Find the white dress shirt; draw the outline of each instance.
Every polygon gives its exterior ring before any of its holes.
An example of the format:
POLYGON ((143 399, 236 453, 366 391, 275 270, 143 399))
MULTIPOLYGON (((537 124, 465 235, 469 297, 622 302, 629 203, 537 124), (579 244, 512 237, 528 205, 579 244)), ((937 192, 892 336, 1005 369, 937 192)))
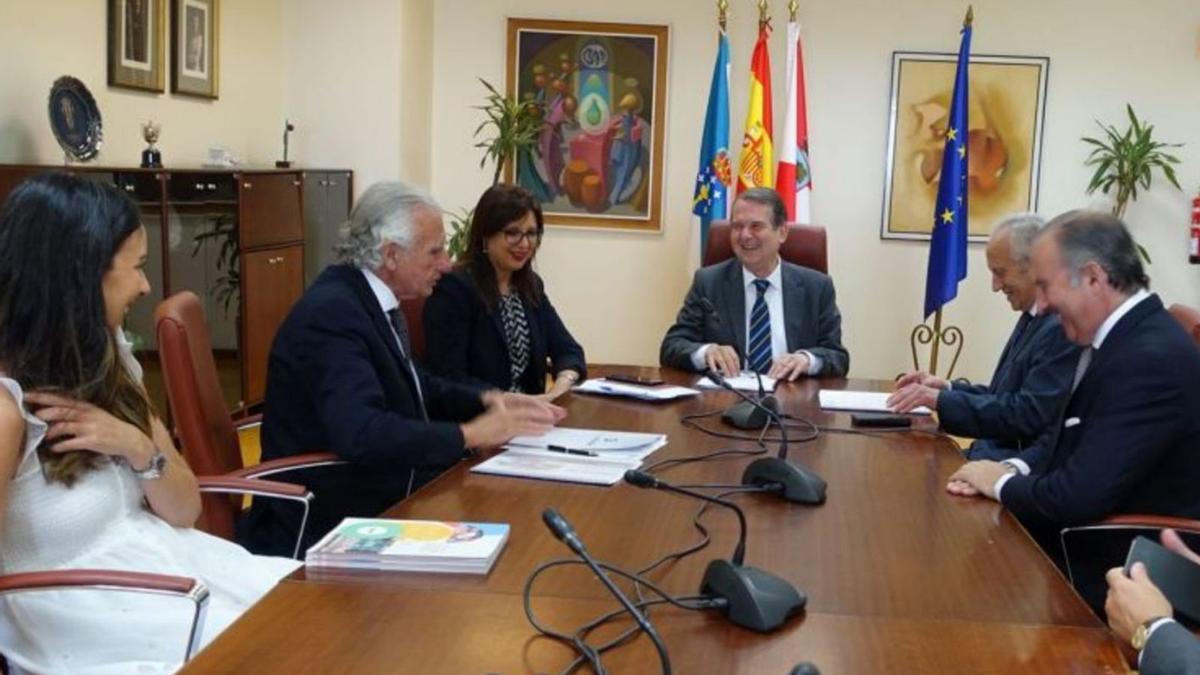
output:
MULTIPOLYGON (((769 313, 770 323, 772 362, 787 353, 787 343, 782 286, 782 266, 778 257, 774 268, 770 274, 765 278, 769 284, 763 295, 769 313)), ((742 270, 745 298, 744 334, 750 336, 750 319, 758 292, 754 282, 758 278, 742 265, 742 270)), ((800 349, 795 354, 805 354, 809 360, 807 374, 814 375, 821 373, 822 360, 806 350, 800 349)), ((691 356, 692 366, 698 370, 705 367, 705 355, 712 344, 706 344, 697 349, 691 356)), ((748 358, 745 345, 739 345, 739 351, 742 355, 744 367, 748 358)))

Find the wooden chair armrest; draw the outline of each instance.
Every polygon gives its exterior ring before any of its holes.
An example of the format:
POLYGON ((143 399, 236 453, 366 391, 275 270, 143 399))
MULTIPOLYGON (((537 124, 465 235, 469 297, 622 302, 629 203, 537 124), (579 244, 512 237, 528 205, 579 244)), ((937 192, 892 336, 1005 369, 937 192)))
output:
POLYGON ((1173 529, 1196 534, 1200 534, 1200 520, 1171 516, 1147 514, 1121 514, 1108 517, 1098 522, 1100 526, 1121 527, 1135 529, 1173 529))
POLYGON ((238 494, 249 494, 257 496, 287 498, 295 500, 309 500, 313 496, 303 485, 244 477, 232 474, 223 476, 205 476, 197 478, 201 492, 231 493, 238 494))
POLYGON ((228 475, 256 479, 275 474, 289 471, 342 464, 346 462, 334 453, 322 452, 316 452, 265 461, 256 465, 232 472, 228 475))

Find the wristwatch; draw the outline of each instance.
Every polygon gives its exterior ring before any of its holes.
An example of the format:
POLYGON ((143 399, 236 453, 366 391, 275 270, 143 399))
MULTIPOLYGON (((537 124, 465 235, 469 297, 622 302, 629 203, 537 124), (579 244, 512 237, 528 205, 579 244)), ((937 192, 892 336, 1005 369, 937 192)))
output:
POLYGON ((161 478, 167 463, 167 459, 165 455, 157 451, 151 458, 148 466, 144 469, 139 470, 130 465, 131 470, 136 478, 143 481, 161 478))
POLYGON ((1131 637, 1131 644, 1134 649, 1140 652, 1144 648, 1149 636, 1150 628, 1158 621, 1167 617, 1157 616, 1149 619, 1137 626, 1131 637))

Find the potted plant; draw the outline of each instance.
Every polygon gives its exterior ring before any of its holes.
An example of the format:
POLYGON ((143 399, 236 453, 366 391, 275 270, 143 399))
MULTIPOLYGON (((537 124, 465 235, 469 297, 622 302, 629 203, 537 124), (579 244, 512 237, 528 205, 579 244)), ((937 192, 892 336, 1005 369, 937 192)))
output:
MULTIPOLYGON (((1084 165, 1096 167, 1086 190, 1086 194, 1092 194, 1098 189, 1107 195, 1115 186, 1116 191, 1112 214, 1122 219, 1129 202, 1136 201, 1139 189, 1144 191, 1150 188, 1155 168, 1159 170, 1176 189, 1181 189, 1176 177, 1174 166, 1180 160, 1165 149, 1181 147, 1182 143, 1166 143, 1153 139, 1153 126, 1138 118, 1129 103, 1126 111, 1131 125, 1121 132, 1112 125, 1097 123, 1104 132, 1104 140, 1083 136, 1084 142, 1094 146, 1084 165)), ((1136 244, 1145 261, 1150 262, 1149 254, 1140 244, 1136 244)))
MULTIPOLYGON (((484 112, 487 118, 476 129, 473 135, 477 138, 491 126, 492 134, 476 143, 475 147, 484 149, 479 168, 484 168, 489 161, 495 162, 492 185, 499 183, 502 172, 505 166, 523 154, 532 154, 542 126, 542 117, 539 105, 531 101, 523 103, 502 94, 486 80, 479 78, 488 92, 484 104, 473 107, 484 112)), ((471 210, 464 209, 457 213, 450 213, 451 233, 448 239, 447 246, 450 256, 456 260, 466 246, 465 240, 472 214, 471 210)))

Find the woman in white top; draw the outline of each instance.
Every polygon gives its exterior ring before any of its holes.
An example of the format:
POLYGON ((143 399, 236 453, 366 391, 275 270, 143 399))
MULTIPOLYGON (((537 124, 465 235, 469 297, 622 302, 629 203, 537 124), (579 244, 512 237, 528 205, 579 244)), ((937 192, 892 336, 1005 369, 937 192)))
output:
MULTIPOLYGON (((45 174, 18 185, 0 210, 0 574, 61 569, 106 569, 178 575, 200 579, 212 592, 201 642, 205 644, 298 564, 292 560, 254 556, 236 545, 192 529, 201 509, 197 481, 154 413, 141 383, 141 372, 119 327, 131 304, 150 290, 145 274, 147 237, 133 202, 113 188, 62 174, 45 174)), ((11 595, 0 598, 0 651, 18 672, 120 673, 171 672, 181 664, 191 618, 187 600, 109 591, 69 590, 11 595)))

